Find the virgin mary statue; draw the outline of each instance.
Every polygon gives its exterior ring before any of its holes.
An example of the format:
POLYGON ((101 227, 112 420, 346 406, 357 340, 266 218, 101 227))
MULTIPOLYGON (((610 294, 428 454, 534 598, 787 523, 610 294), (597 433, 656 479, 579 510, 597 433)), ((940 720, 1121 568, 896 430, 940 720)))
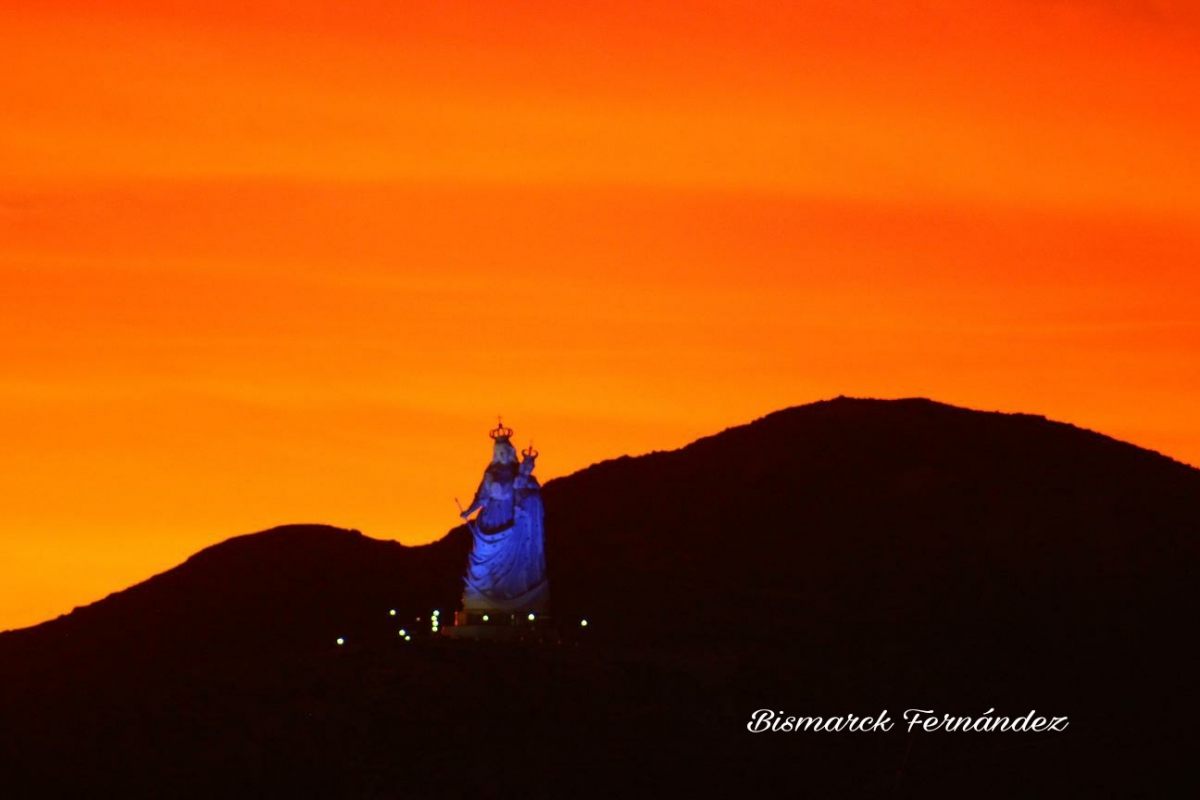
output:
POLYGON ((470 526, 473 536, 473 544, 464 581, 463 607, 467 614, 493 612, 520 614, 546 611, 548 607, 548 584, 546 576, 544 550, 544 513, 538 480, 532 474, 538 453, 532 447, 522 452, 523 460, 518 464, 516 451, 511 442, 512 430, 501 423, 489 434, 494 441, 492 462, 488 465, 471 505, 461 513, 465 520, 478 510, 479 514, 470 526))

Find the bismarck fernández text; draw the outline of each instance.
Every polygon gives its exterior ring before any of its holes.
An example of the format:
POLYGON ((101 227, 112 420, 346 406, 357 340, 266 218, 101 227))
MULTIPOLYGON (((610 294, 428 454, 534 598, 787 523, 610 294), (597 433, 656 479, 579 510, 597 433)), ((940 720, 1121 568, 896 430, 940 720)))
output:
MULTIPOLYGON (((952 714, 940 714, 931 709, 910 708, 902 713, 902 723, 909 732, 1062 732, 1070 725, 1067 716, 1041 716, 1033 709, 1021 716, 996 715, 993 707, 976 716, 963 716, 952 714)), ((752 714, 746 729, 753 733, 772 732, 780 733, 803 732, 875 732, 892 730, 895 724, 886 709, 873 716, 859 716, 851 714, 827 717, 787 715, 783 712, 769 709, 760 709, 752 714)))

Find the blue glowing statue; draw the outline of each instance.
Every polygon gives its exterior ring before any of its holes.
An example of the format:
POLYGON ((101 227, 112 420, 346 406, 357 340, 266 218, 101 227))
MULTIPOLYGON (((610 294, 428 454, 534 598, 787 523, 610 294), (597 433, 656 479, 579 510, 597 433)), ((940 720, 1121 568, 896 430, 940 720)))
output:
POLYGON ((481 511, 472 525, 473 544, 464 581, 463 609, 468 613, 493 611, 524 614, 547 611, 548 602, 548 583, 546 577, 544 550, 544 514, 539 483, 532 473, 538 453, 532 447, 522 452, 523 460, 518 464, 516 451, 510 441, 512 430, 501 423, 490 434, 494 442, 492 462, 487 468, 471 505, 462 512, 463 519, 469 518, 476 510, 481 511))

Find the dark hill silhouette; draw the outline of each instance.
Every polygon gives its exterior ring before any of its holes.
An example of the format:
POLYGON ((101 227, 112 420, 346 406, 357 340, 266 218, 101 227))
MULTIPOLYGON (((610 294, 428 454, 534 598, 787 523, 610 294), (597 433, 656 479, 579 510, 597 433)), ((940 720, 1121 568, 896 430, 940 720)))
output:
POLYGON ((585 612, 618 620, 624 634, 695 636, 715 627, 729 634, 804 635, 826 628, 836 637, 848 620, 876 627, 885 623, 904 632, 913 624, 959 621, 978 631, 983 621, 1017 623, 1031 630, 1051 624, 1059 614, 1088 614, 1087 606, 1119 613, 1124 602, 1139 610, 1154 602, 1177 606, 1194 573, 1200 517, 1200 472, 1155 453, 1043 417, 970 411, 924 400, 881 401, 840 399, 778 412, 674 451, 601 463, 546 487, 556 607, 561 614, 585 612))
POLYGON ((588 637, 576 646, 512 649, 433 641, 399 644, 386 608, 406 619, 455 604, 469 539, 461 526, 433 545, 410 548, 323 526, 290 526, 230 540, 149 581, 35 628, 0 635, 0 708, 24 724, 8 728, 0 745, 1 773, 62 791, 253 796, 608 796, 631 788, 745 794, 757 786, 874 796, 1037 796, 1092 787, 1120 794, 1176 787, 1188 732, 1178 704, 1190 694, 1189 644, 1195 610, 1196 538, 1200 525, 1200 472, 1154 453, 1042 417, 975 412, 923 400, 883 401, 841 399, 781 411, 674 451, 608 461, 546 484, 547 550, 555 614, 563 621, 589 617, 588 637), (1072 717, 1071 732, 1055 738, 884 734, 843 738, 752 736, 744 731, 750 711, 765 707, 818 715, 926 708, 958 714, 1043 712, 1072 717))
POLYGON ((201 551, 177 567, 41 626, 0 635, 1 652, 18 652, 26 658, 71 657, 128 659, 131 644, 139 657, 190 657, 248 647, 261 652, 305 651, 323 647, 340 635, 354 641, 378 628, 367 622, 378 617, 379 608, 396 609, 399 619, 410 618, 440 604, 451 610, 460 597, 455 582, 470 546, 464 530, 422 548, 364 537, 360 532, 321 525, 290 525, 231 539, 201 551))

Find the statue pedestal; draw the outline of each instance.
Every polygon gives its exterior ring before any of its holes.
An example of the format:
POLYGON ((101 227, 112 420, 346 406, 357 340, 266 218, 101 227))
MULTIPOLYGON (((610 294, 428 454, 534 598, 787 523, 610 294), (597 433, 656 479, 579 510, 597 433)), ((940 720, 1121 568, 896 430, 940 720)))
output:
POLYGON ((443 628, 442 635, 454 639, 488 640, 518 642, 537 642, 552 641, 557 638, 556 629, 549 615, 532 612, 505 612, 473 609, 464 611, 456 611, 454 625, 443 628))

